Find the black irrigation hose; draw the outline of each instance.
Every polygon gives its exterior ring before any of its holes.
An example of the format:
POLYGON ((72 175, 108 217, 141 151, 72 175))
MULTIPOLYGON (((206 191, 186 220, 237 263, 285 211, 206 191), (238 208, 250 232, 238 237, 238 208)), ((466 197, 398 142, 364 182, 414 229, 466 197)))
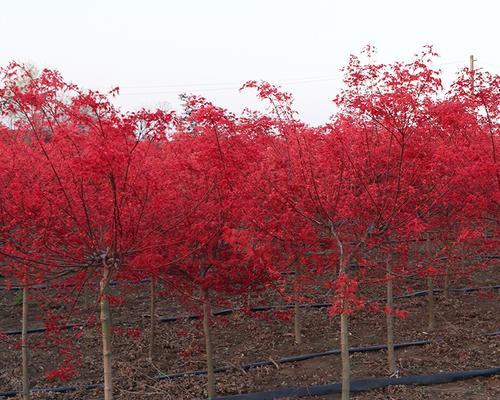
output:
MULTIPOLYGON (((65 386, 50 388, 36 388, 30 389, 31 393, 67 393, 74 392, 80 390, 91 390, 96 389, 103 388, 104 384, 86 384, 88 385, 76 386, 65 386)), ((13 397, 17 396, 18 392, 16 391, 10 391, 6 392, 0 392, 0 397, 5 398, 13 397)))
MULTIPOLYGON (((456 371, 422 375, 415 375, 398 378, 372 378, 352 380, 350 386, 350 392, 360 392, 383 388, 388 386, 405 385, 425 385, 440 384, 480 377, 488 377, 496 375, 500 373, 500 367, 493 368, 464 371, 456 371)), ((341 384, 337 383, 335 384, 318 385, 306 387, 300 387, 284 388, 267 391, 258 392, 225 396, 215 398, 214 400, 271 400, 283 397, 302 397, 317 396, 337 393, 341 393, 341 384)), ((88 384, 90 385, 62 387, 32 389, 31 393, 68 393, 80 390, 89 390, 102 388, 103 384, 88 384)), ((14 397, 18 394, 16 390, 15 391, 0 392, 0 397, 7 398, 14 397)))
MULTIPOLYGON (((4 290, 9 291, 9 290, 16 291, 23 290, 22 286, 14 286, 8 287, 0 284, 0 291, 4 290)), ((480 259, 495 260, 500 259, 500 255, 492 254, 488 254, 479 256, 480 259)), ((47 289, 47 287, 52 287, 45 284, 38 284, 29 286, 30 289, 47 289)), ((289 275, 295 275, 295 271, 285 271, 280 274, 284 276, 289 275)), ((119 284, 119 281, 112 281, 108 283, 111 286, 115 286, 119 284)), ((365 265, 351 264, 349 268, 363 267, 365 265)), ((141 283, 147 283, 151 281, 148 279, 143 279, 138 282, 141 283)), ((438 258, 438 260, 446 260, 449 258, 445 256, 438 258)), ((71 284, 67 286, 71 287, 75 285, 71 284)), ((53 285, 53 287, 57 287, 57 285, 53 285)))
MULTIPOLYGON (((53 288, 64 287, 69 288, 77 286, 74 284, 54 284, 50 285, 44 284, 37 284, 35 285, 29 285, 28 288, 31 289, 42 289, 53 288)), ((23 286, 13 286, 9 287, 5 286, 0 286, 0 291, 18 291, 23 290, 23 286)), ((120 281, 111 281, 107 284, 110 286, 115 286, 119 285, 120 281)), ((148 283, 151 281, 148 279, 144 279, 137 282, 140 283, 148 283)), ((127 282, 131 284, 134 283, 138 283, 136 282, 127 282)))
MULTIPOLYGON (((284 304, 282 305, 256 306, 248 309, 253 312, 261 312, 275 310, 292 309, 296 305, 292 304, 284 304)), ((493 285, 491 286, 487 286, 467 288, 452 288, 448 290, 451 292, 461 292, 465 293, 484 290, 500 290, 500 285, 493 285)), ((160 316, 157 321, 164 322, 172 322, 180 320, 192 320, 201 318, 201 315, 182 315, 180 316, 160 316)), ((331 307, 333 303, 309 303, 299 305, 300 308, 324 308, 331 307)), ((394 297, 395 300, 400 299, 425 296, 429 291, 419 291, 394 297)), ((221 316, 230 314, 238 311, 242 311, 242 308, 229 309, 229 308, 212 312, 213 316, 221 316)), ((442 289, 434 289, 432 293, 439 293, 445 291, 442 289)), ((385 300, 385 298, 381 298, 374 301, 380 301, 385 300)))
MULTIPOLYGON (((462 380, 480 377, 488 377, 500 374, 500 366, 495 368, 481 369, 465 371, 457 371, 420 375, 415 375, 397 378, 372 378, 352 380, 350 386, 350 392, 360 392, 398 385, 430 385, 447 383, 462 380)), ((271 400, 284 397, 299 397, 320 396, 337 393, 341 393, 341 383, 319 385, 304 387, 299 387, 283 388, 267 391, 217 397, 213 400, 271 400)))
MULTIPOLYGON (((36 333, 42 333, 46 331, 46 327, 40 327, 36 328, 31 328, 27 330, 28 335, 29 334, 36 333)), ((84 326, 80 324, 68 324, 64 326, 60 329, 68 330, 79 327, 80 327, 84 326)), ((11 336, 15 335, 19 335, 23 332, 22 331, 21 329, 15 329, 17 330, 12 330, 4 332, 7 335, 11 336)))
MULTIPOLYGON (((334 349, 326 352, 307 354, 294 356, 284 357, 274 361, 281 364, 285 363, 305 361, 306 360, 331 355, 336 355, 340 354, 340 349, 334 349)), ((103 384, 87 384, 89 385, 48 388, 35 388, 30 391, 35 392, 51 392, 64 393, 73 392, 79 390, 91 390, 97 388, 102 388, 103 384)), ((190 371, 158 376, 153 378, 155 381, 170 380, 178 378, 193 376, 201 376, 207 373, 204 369, 197 371, 190 371)), ((348 349, 350 353, 371 352, 387 349, 387 345, 375 345, 373 346, 357 347, 348 349)), ((275 364, 271 361, 261 361, 252 363, 239 365, 240 369, 246 370, 275 364)), ((422 341, 406 342, 394 345, 395 349, 413 346, 420 346, 430 344, 431 340, 422 341)), ((6 392, 0 392, 0 397, 13 397, 17 395, 17 391, 10 391, 6 392)), ((231 371, 232 367, 221 367, 214 370, 217 373, 231 371)))
MULTIPOLYGON (((450 288, 449 290, 450 292, 463 293, 486 290, 500 290, 500 285, 492 285, 490 286, 475 287, 465 288, 450 288)), ((418 291, 411 293, 403 295, 398 296, 394 296, 394 299, 400 299, 418 297, 424 296, 428 294, 427 290, 422 291, 418 291)), ((444 289, 434 289, 432 293, 440 293, 444 292, 444 289)))
MULTIPOLYGON (((334 349, 326 352, 284 357, 274 361, 263 361, 239 365, 239 368, 245 370, 271 365, 275 363, 285 363, 305 361, 306 360, 331 355, 337 355, 342 352, 338 349, 334 349)), ((37 392, 48 393, 52 392, 63 393, 73 392, 79 390, 90 390, 103 387, 103 384, 86 384, 88 385, 47 388, 34 388, 30 391, 34 393, 37 392)), ((200 370, 198 371, 190 371, 158 376, 153 378, 155 381, 159 381, 184 377, 206 375, 206 371, 200 370)), ((349 353, 371 352, 383 350, 387 349, 387 345, 374 345, 369 346, 350 348, 349 353)), ((395 349, 403 348, 413 346, 420 346, 432 343, 431 339, 423 341, 405 342, 394 345, 395 349)), ((19 393, 15 391, 0 392, 0 398, 14 397, 19 393)), ((214 372, 227 372, 233 368, 228 367, 215 368, 214 372)), ((487 336, 494 336, 500 333, 500 331, 484 335, 487 336)), ((235 395, 238 396, 249 396, 254 394, 248 394, 246 395, 235 395)), ((270 399, 275 397, 264 397, 262 399, 270 399)), ((243 399, 249 400, 254 398, 253 397, 244 398, 243 399)), ((338 384, 332 385, 322 385, 330 387, 338 384)), ((261 393, 273 393, 274 391, 261 393)), ((290 389, 282 389, 285 390, 292 390, 290 389)), ((365 381, 372 381, 370 379, 365 381)))
MULTIPOLYGON (((341 349, 333 349, 328 351, 308 354, 284 357, 272 361, 268 360, 244 364, 239 365, 235 367, 222 367, 214 369, 216 373, 229 371, 234 369, 247 370, 261 367, 294 362, 298 362, 321 357, 341 354, 341 349)), ((166 375, 162 374, 154 378, 156 380, 169 380, 184 377, 207 375, 207 370, 197 370, 195 371, 190 371, 170 374, 166 375)), ((372 346, 358 347, 350 348, 349 353, 373 352, 387 349, 387 345, 374 345, 372 346)), ((422 341, 405 342, 393 345, 395 349, 404 348, 414 346, 423 346, 431 343, 430 339, 422 341)))
MULTIPOLYGON (((18 291, 23 290, 23 287, 19 286, 14 286, 10 287, 4 286, 0 286, 0 290, 5 291, 18 291)), ((46 289, 48 285, 44 284, 35 284, 37 285, 32 285, 28 286, 30 290, 31 289, 46 289)))
MULTIPOLYGON (((294 304, 284 304, 282 305, 256 306, 249 309, 254 312, 262 312, 274 310, 294 309, 294 304)), ((179 316, 158 316, 158 322, 173 322, 181 320, 191 320, 200 319, 201 315, 183 315, 179 316)), ((454 292, 465 293, 484 290, 500 290, 500 285, 493 285, 491 286, 487 286, 467 288, 450 288, 449 291, 454 292)), ((326 308, 332 306, 332 303, 311 303, 307 304, 300 304, 299 307, 307 309, 310 308, 326 308)), ((212 314, 214 316, 222 316, 231 314, 242 310, 242 308, 229 309, 214 310, 212 314)), ((394 300, 406 298, 420 297, 426 295, 428 291, 418 291, 412 293, 394 297, 394 300)), ((27 329, 27 333, 41 333, 46 331, 45 327, 27 329)), ((13 335, 21 335, 21 329, 17 329, 4 332, 7 335, 11 336, 13 335)), ((60 328, 67 330, 82 326, 78 324, 69 324, 60 328)), ((445 291, 442 289, 434 289, 433 293, 439 293, 445 291)), ((378 299, 374 301, 385 300, 383 299, 378 299)))

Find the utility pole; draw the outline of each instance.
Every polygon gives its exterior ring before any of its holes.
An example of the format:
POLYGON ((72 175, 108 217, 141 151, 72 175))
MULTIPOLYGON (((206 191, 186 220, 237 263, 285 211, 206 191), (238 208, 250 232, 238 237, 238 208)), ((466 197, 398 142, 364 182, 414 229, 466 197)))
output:
POLYGON ((474 75, 475 67, 474 63, 478 60, 474 58, 474 55, 470 55, 470 64, 469 71, 470 69, 471 86, 470 91, 471 89, 471 94, 474 94, 474 75))

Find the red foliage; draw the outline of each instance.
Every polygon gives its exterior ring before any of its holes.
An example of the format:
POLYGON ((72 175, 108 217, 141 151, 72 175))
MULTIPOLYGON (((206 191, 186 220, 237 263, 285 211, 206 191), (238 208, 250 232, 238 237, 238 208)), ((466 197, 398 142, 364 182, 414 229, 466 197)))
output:
POLYGON ((66 382, 72 379, 76 375, 76 370, 74 365, 65 363, 66 364, 62 365, 55 369, 51 370, 46 373, 45 377, 47 381, 58 381, 62 383, 66 382))
POLYGON ((335 296, 333 300, 333 304, 329 310, 329 315, 350 315, 355 311, 363 309, 365 305, 365 300, 358 296, 358 289, 359 283, 357 279, 349 278, 347 274, 343 273, 338 276, 332 286, 335 291, 335 296))
MULTIPOLYGON (((144 279, 156 279, 198 313, 202 301, 230 307, 230 298, 272 290, 285 301, 305 302, 314 297, 319 278, 326 277, 335 293, 329 314, 350 314, 366 306, 359 293, 362 286, 394 281, 396 291, 411 290, 406 278, 421 275, 437 280, 446 275, 465 280, 474 270, 487 268, 484 255, 498 248, 498 209, 500 181, 497 160, 500 87, 498 75, 477 71, 472 92, 470 72, 464 70, 449 90, 443 90, 439 72, 431 67, 436 53, 428 46, 410 62, 376 64, 372 47, 366 49, 367 62, 353 55, 345 69, 345 88, 334 98, 338 110, 326 125, 313 128, 300 121, 293 107, 293 96, 266 82, 248 81, 242 89, 252 89, 271 107, 265 115, 250 110, 238 117, 200 97, 186 97, 182 114, 143 110, 126 114, 112 106, 110 94, 88 91, 66 82, 56 71, 44 70, 37 74, 15 62, 0 70, 0 266, 5 285, 33 285, 49 282, 57 294, 50 298, 38 297, 42 307, 68 305, 59 314, 46 312, 49 337, 59 335, 61 325, 75 315, 87 322, 95 321, 76 306, 81 291, 95 291, 99 300, 101 272, 110 269, 110 279, 134 285, 144 279)), ((66 367, 49 373, 48 378, 66 379, 72 371, 66 367)), ((122 306, 123 300, 113 293, 107 296, 112 306, 122 306)), ((398 317, 405 318, 405 311, 391 310, 398 317)), ((288 311, 273 316, 288 320, 288 311)), ((373 303, 368 310, 379 311, 373 303)))

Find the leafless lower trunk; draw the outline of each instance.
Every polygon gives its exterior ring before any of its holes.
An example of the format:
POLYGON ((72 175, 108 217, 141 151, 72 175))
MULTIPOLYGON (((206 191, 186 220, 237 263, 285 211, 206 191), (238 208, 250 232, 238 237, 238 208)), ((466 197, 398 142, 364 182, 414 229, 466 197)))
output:
POLYGON ((387 309, 386 319, 387 331, 387 349, 388 363, 389 373, 392 375, 397 372, 396 362, 394 346, 394 316, 393 309, 394 311, 393 302, 393 282, 392 269, 389 259, 386 262, 386 281, 387 297, 386 301, 387 309))
POLYGON ((27 333, 28 327, 28 286, 24 284, 22 295, 23 293, 22 304, 22 346, 22 386, 23 400, 30 400, 29 372, 28 366, 29 362, 29 358, 28 337, 27 333))
POLYGON ((449 267, 447 266, 445 270, 444 285, 444 297, 447 298, 449 297, 449 283, 450 279, 449 272, 449 267))
MULTIPOLYGON (((340 329, 341 351, 342 375, 342 381, 341 400, 349 400, 350 394, 350 368, 349 345, 349 336, 348 315, 342 312, 340 319, 340 329)), ((333 224, 330 223, 330 228, 332 235, 336 239, 339 252, 339 275, 349 272, 347 268, 349 261, 349 257, 344 252, 343 242, 340 240, 333 227, 333 224)), ((345 306, 345 299, 341 299, 343 309, 345 306)))
POLYGON ((205 340, 206 347, 207 365, 207 384, 208 398, 210 399, 214 398, 216 394, 215 389, 215 379, 213 357, 213 350, 211 334, 210 327, 210 317, 211 313, 210 300, 208 292, 206 289, 202 290, 203 310, 203 325, 205 340))
POLYGON ((428 276, 427 279, 428 302, 428 330, 432 331, 435 327, 435 316, 434 295, 434 284, 432 276, 428 276))
POLYGON ((156 309, 155 282, 154 278, 151 278, 150 289, 150 326, 149 359, 153 362, 154 351, 155 337, 156 315, 156 309))
POLYGON ((295 301, 294 308, 294 330, 295 344, 299 346, 302 342, 301 329, 301 318, 300 305, 298 301, 295 301))
POLYGON ((103 275, 100 284, 100 317, 102 337, 103 368, 104 380, 104 400, 113 400, 112 373, 112 369, 111 358, 112 354, 111 343, 111 324, 110 311, 108 297, 110 271, 109 266, 105 265, 103 267, 103 275))
POLYGON ((294 272, 295 272, 294 277, 294 332, 295 344, 299 345, 302 343, 301 326, 301 313, 299 299, 299 288, 298 290, 299 270, 297 265, 295 265, 294 272))
MULTIPOLYGON (((428 301, 428 330, 430 331, 434 330, 435 326, 435 318, 434 295, 434 284, 432 276, 428 276, 427 279, 428 301)), ((431 246, 430 239, 428 236, 426 243, 426 252, 430 264, 431 252, 431 246)))
POLYGON ((349 337, 348 316, 344 314, 341 314, 341 321, 340 325, 341 333, 341 351, 342 373, 342 389, 341 400, 349 400, 350 394, 350 369, 349 346, 349 337))

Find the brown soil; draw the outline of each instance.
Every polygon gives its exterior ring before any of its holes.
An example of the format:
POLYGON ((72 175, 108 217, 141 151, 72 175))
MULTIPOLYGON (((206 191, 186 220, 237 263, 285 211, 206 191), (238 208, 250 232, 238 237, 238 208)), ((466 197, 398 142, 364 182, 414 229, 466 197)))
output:
MULTIPOLYGON (((306 361, 243 371, 236 367, 241 363, 280 358, 284 356, 323 351, 339 347, 339 318, 329 318, 326 309, 308 309, 303 312, 304 326, 304 343, 299 346, 293 345, 293 325, 291 321, 283 321, 270 312, 247 315, 240 313, 214 319, 213 334, 216 366, 234 366, 232 373, 216 374, 218 395, 248 392, 293 386, 302 386, 340 382, 340 356, 329 356, 306 361)), ((490 292, 489 296, 474 294, 453 294, 447 300, 440 296, 436 300, 436 317, 437 329, 431 333, 426 332, 426 298, 399 300, 396 305, 411 312, 408 318, 396 322, 396 342, 426 339, 433 339, 433 344, 421 347, 413 347, 396 351, 401 375, 423 374, 444 371, 465 370, 498 366, 498 351, 499 337, 487 337, 483 334, 499 330, 498 305, 499 294, 490 292)), ((139 339, 118 333, 113 338, 113 362, 116 399, 199 399, 205 397, 205 377, 192 377, 160 382, 151 379, 159 373, 171 373, 205 368, 201 321, 193 320, 158 324, 156 357, 153 364, 148 359, 148 318, 142 316, 148 312, 147 286, 127 291, 128 304, 113 310, 113 321, 131 320, 129 325, 144 329, 139 339)), ((500 399, 499 377, 424 387, 394 387, 351 396, 354 399, 456 399, 500 399)), ((75 349, 82 354, 82 364, 74 378, 63 384, 68 386, 101 382, 100 334, 97 328, 82 330, 80 338, 74 340, 75 349)), ((383 344, 385 339, 385 315, 362 312, 355 315, 350 322, 352 346, 383 344)), ((20 337, 11 337, 7 340, 0 340, 0 391, 20 389, 20 351, 15 348, 20 337)), ((351 358, 353 378, 388 376, 384 351, 353 354, 351 358)), ((47 370, 57 365, 58 355, 54 349, 33 348, 31 360, 31 380, 34 387, 59 386, 57 382, 47 382, 44 377, 47 370)), ((15 292, 3 292, 0 304, 0 328, 4 330, 19 328, 20 307, 15 301, 15 292)), ((35 394, 34 399, 102 399, 101 389, 57 395, 35 394)), ((162 298, 158 306, 159 314, 185 313, 175 301, 169 298, 162 298)), ((30 342, 44 342, 44 334, 31 334, 30 342)), ((498 283, 490 275, 474 284, 498 283)), ((332 395, 316 399, 337 399, 332 395)), ((380 291, 374 289, 370 295, 377 296, 380 291)), ((33 327, 42 324, 35 320, 33 327)), ((33 320, 37 310, 33 307, 33 320)), ((75 335, 69 331, 63 335, 75 335)))

